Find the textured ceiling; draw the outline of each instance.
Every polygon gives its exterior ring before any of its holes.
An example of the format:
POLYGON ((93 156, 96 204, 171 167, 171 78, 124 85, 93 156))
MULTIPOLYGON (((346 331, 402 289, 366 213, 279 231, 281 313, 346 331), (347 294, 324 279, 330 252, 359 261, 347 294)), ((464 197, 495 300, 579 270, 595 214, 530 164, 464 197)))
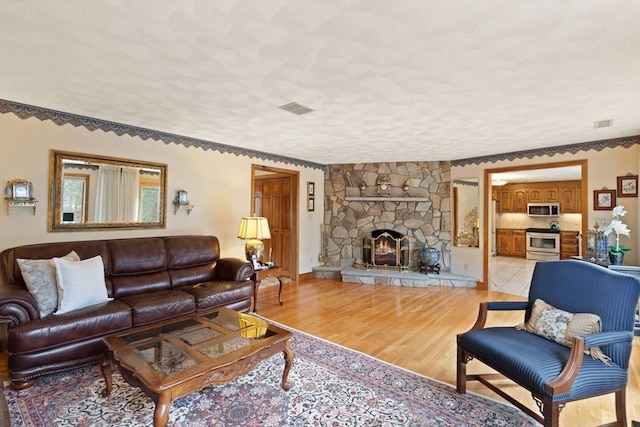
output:
POLYGON ((410 160, 452 160, 640 134, 640 0, 581 1, 377 1, 373 0, 337 1, 28 1, 0 0, 0 98, 13 101, 326 164, 410 160), (296 116, 277 107, 295 101, 315 111, 296 116), (593 121, 614 118, 613 128, 593 129, 593 121))

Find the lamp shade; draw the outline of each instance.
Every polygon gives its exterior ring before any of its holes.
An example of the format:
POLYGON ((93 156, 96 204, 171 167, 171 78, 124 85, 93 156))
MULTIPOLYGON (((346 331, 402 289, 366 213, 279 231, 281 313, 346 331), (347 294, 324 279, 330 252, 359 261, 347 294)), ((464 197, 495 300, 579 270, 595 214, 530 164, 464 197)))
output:
POLYGON ((241 220, 240 226, 236 237, 243 239, 255 239, 262 240, 271 238, 271 236, 267 218, 263 217, 243 217, 241 220))

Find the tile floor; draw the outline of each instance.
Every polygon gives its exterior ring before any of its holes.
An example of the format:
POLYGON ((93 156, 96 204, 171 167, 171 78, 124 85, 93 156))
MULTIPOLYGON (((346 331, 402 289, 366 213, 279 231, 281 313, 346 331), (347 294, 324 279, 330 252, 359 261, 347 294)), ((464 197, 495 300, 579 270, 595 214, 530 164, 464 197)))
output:
POLYGON ((489 275, 490 273, 490 290, 500 291, 505 293, 523 296, 528 296, 529 288, 530 283, 536 261, 522 258, 516 258, 500 256, 490 257, 489 275))

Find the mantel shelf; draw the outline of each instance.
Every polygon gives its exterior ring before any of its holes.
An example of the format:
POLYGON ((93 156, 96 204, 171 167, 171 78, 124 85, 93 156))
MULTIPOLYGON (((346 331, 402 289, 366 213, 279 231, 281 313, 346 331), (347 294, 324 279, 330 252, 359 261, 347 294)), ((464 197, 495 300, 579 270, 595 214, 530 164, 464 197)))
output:
POLYGON ((363 197, 357 196, 359 197, 345 197, 345 201, 356 201, 375 202, 379 201, 402 202, 426 202, 430 201, 430 198, 422 197, 413 197, 403 196, 399 197, 381 196, 363 197))
POLYGON ((35 215, 38 201, 34 199, 28 199, 24 200, 18 199, 4 199, 7 206, 7 214, 10 215, 12 208, 31 208, 33 211, 33 215, 35 215))
POLYGON ((176 215, 178 211, 182 210, 186 210, 188 216, 191 212, 195 206, 190 204, 184 204, 174 203, 174 215, 176 215))

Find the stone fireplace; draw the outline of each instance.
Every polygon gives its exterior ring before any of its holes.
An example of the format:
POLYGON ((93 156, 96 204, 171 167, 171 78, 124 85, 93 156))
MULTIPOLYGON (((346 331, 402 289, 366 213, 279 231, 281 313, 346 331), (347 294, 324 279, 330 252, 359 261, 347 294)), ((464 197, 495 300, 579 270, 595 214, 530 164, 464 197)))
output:
POLYGON ((372 268, 391 269, 400 271, 409 269, 410 259, 410 245, 409 238, 403 234, 396 231, 384 229, 378 229, 371 232, 369 236, 364 237, 362 250, 363 258, 363 262, 367 268, 372 268))
POLYGON ((328 267, 343 268, 369 264, 385 269, 417 270, 418 253, 426 246, 438 249, 442 253, 441 264, 445 271, 450 267, 451 227, 450 162, 394 162, 328 165, 325 170, 325 204, 323 234, 323 256, 328 267), (388 242, 377 253, 378 257, 367 258, 365 238, 374 239, 375 230, 386 232, 398 240, 397 233, 404 237, 399 249, 385 236, 380 242, 388 242), (390 253, 395 252, 400 258, 391 260, 390 253), (386 185, 384 193, 381 187, 381 181, 386 185))

